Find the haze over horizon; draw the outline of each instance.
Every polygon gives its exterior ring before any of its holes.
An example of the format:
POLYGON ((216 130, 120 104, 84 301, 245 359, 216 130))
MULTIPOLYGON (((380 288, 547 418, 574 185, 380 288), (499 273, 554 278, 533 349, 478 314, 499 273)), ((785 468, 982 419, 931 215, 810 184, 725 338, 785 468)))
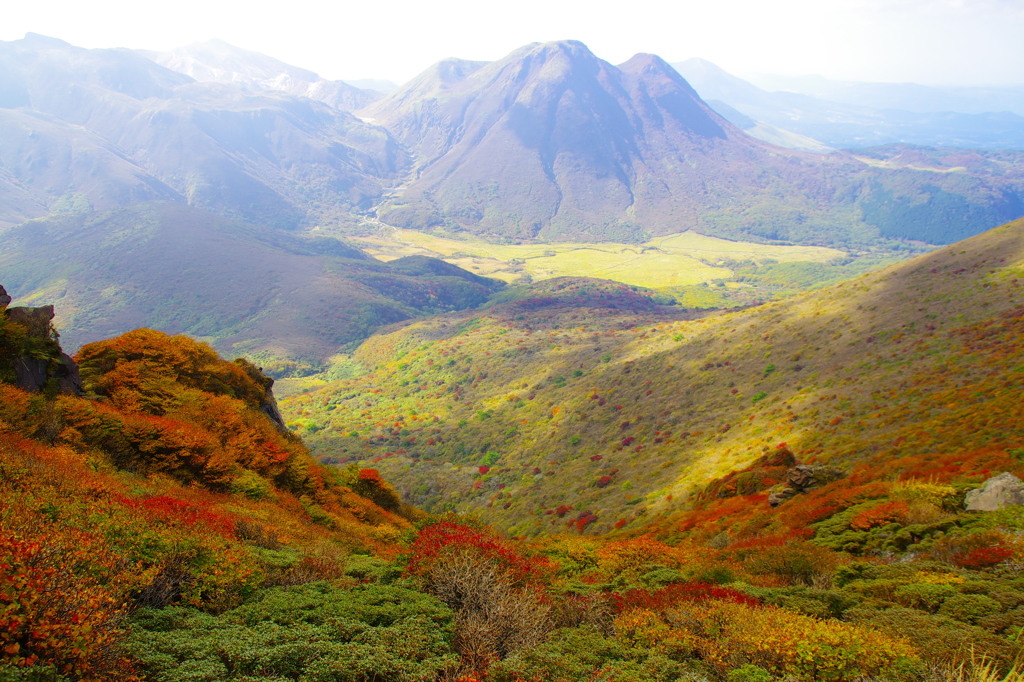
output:
POLYGON ((215 38, 310 69, 329 79, 378 78, 403 83, 431 64, 448 57, 494 61, 526 43, 563 39, 579 39, 609 63, 622 63, 638 52, 656 53, 671 62, 700 56, 733 73, 812 74, 840 80, 922 83, 932 85, 1007 85, 1024 83, 1024 46, 1018 38, 1024 30, 1024 3, 1020 0, 840 0, 825 4, 808 0, 787 0, 769 5, 751 0, 729 0, 711 5, 688 1, 673 4, 641 3, 628 13, 606 0, 589 3, 524 1, 514 13, 461 0, 425 4, 402 1, 389 6, 386 16, 372 4, 328 5, 310 0, 296 0, 285 13, 278 5, 262 0, 247 3, 180 1, 174 13, 160 12, 123 0, 98 0, 87 4, 60 1, 6 6, 0 40, 17 40, 29 31, 58 38, 79 46, 165 50, 215 38))

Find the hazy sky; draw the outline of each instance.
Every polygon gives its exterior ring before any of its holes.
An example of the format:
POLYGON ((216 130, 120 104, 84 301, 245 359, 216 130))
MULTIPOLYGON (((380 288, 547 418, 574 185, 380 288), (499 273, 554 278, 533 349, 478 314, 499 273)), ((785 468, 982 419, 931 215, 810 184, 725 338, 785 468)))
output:
POLYGON ((653 52, 672 62, 701 56, 734 73, 818 74, 839 79, 974 85, 1024 83, 1024 0, 730 0, 612 1, 520 0, 493 3, 480 0, 326 2, 311 0, 178 0, 158 3, 135 0, 0 0, 0 40, 16 40, 29 31, 54 36, 84 47, 126 47, 162 50, 216 37, 315 71, 328 78, 385 78, 401 83, 443 57, 494 60, 526 43, 570 38, 584 41, 600 57, 619 64, 637 52, 653 52))

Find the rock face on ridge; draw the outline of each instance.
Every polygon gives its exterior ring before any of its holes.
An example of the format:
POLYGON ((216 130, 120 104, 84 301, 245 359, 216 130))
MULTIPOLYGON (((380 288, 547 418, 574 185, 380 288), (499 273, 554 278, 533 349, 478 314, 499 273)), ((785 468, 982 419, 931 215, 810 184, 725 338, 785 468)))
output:
POLYGON ((24 337, 23 348, 11 359, 17 387, 32 392, 38 392, 49 386, 58 393, 83 394, 83 389, 78 367, 71 357, 61 351, 53 325, 54 309, 52 305, 40 307, 7 307, 12 299, 0 285, 0 312, 9 322, 22 328, 24 337))
POLYGON ((799 494, 805 494, 826 484, 844 478, 846 474, 840 469, 826 465, 814 464, 802 464, 793 467, 787 471, 786 481, 770 490, 768 501, 770 506, 774 507, 799 494))

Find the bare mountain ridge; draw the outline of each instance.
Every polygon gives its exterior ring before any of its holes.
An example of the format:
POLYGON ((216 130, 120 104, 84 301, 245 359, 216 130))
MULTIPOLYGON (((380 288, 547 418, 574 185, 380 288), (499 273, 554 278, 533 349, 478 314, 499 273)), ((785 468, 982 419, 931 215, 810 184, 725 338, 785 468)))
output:
POLYGON ((352 111, 363 107, 381 96, 380 92, 360 88, 339 80, 328 80, 309 70, 294 66, 263 54, 236 47, 218 39, 202 42, 163 52, 143 52, 143 54, 164 67, 189 76, 199 82, 212 82, 233 85, 249 92, 281 91, 297 97, 306 97, 344 111, 352 111))
POLYGON ((786 149, 752 138, 710 108, 677 70, 656 56, 641 54, 616 67, 596 57, 577 40, 528 45, 491 64, 447 59, 358 113, 387 129, 410 150, 415 169, 407 185, 378 207, 378 216, 387 223, 418 229, 464 230, 495 239, 562 241, 634 240, 688 229, 732 239, 863 246, 891 236, 944 244, 1020 216, 1020 158, 991 160, 984 172, 961 169, 946 174, 885 166, 885 160, 866 162, 847 153, 809 153, 786 149), (915 213, 914 223, 934 225, 931 232, 895 235, 894 221, 903 220, 908 210, 915 213))

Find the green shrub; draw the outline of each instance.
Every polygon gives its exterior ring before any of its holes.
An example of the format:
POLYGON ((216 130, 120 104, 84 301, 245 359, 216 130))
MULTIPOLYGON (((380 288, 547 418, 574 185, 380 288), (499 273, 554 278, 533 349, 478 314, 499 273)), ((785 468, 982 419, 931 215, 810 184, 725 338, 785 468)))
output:
POLYGON ((683 671, 680 664, 660 655, 649 655, 646 651, 626 646, 587 628, 563 628, 553 632, 545 642, 535 647, 518 652, 491 666, 488 672, 488 682, 518 682, 524 680, 542 680, 546 682, 576 682, 580 680, 602 679, 620 682, 676 682, 683 671))
POLYGON ((981 618, 1001 612, 1002 608, 999 602, 985 595, 979 594, 959 594, 945 600, 939 610, 940 614, 962 622, 974 624, 981 618))
POLYGON ((1017 654, 1016 646, 1004 639, 979 628, 938 615, 930 615, 914 609, 900 607, 881 610, 868 607, 857 607, 846 612, 846 618, 856 622, 861 622, 888 634, 905 637, 918 651, 920 658, 931 663, 945 663, 957 661, 972 652, 979 657, 989 657, 1001 666, 1012 662, 1017 654))
POLYGON ((640 581, 647 587, 657 589, 672 584, 684 582, 687 578, 679 570, 663 567, 659 567, 646 573, 640 577, 640 581))
POLYGON ((936 612, 945 600, 958 594, 958 590, 953 585, 942 584, 913 583, 897 588, 894 595, 896 601, 902 605, 920 609, 932 613, 936 612))
POLYGON ((369 584, 346 590, 323 582, 264 590, 254 602, 216 616, 185 608, 144 609, 136 614, 130 645, 148 678, 155 681, 278 680, 303 680, 307 682, 415 682, 431 679, 457 661, 451 651, 452 613, 434 598, 405 588, 369 584))
POLYGON ((727 673, 727 682, 770 682, 772 676, 769 671, 759 666, 750 664, 746 664, 727 673))
POLYGON ((231 493, 242 495, 257 501, 267 498, 272 492, 272 488, 268 481, 251 471, 247 470, 243 470, 240 475, 233 480, 230 484, 229 489, 231 493))

